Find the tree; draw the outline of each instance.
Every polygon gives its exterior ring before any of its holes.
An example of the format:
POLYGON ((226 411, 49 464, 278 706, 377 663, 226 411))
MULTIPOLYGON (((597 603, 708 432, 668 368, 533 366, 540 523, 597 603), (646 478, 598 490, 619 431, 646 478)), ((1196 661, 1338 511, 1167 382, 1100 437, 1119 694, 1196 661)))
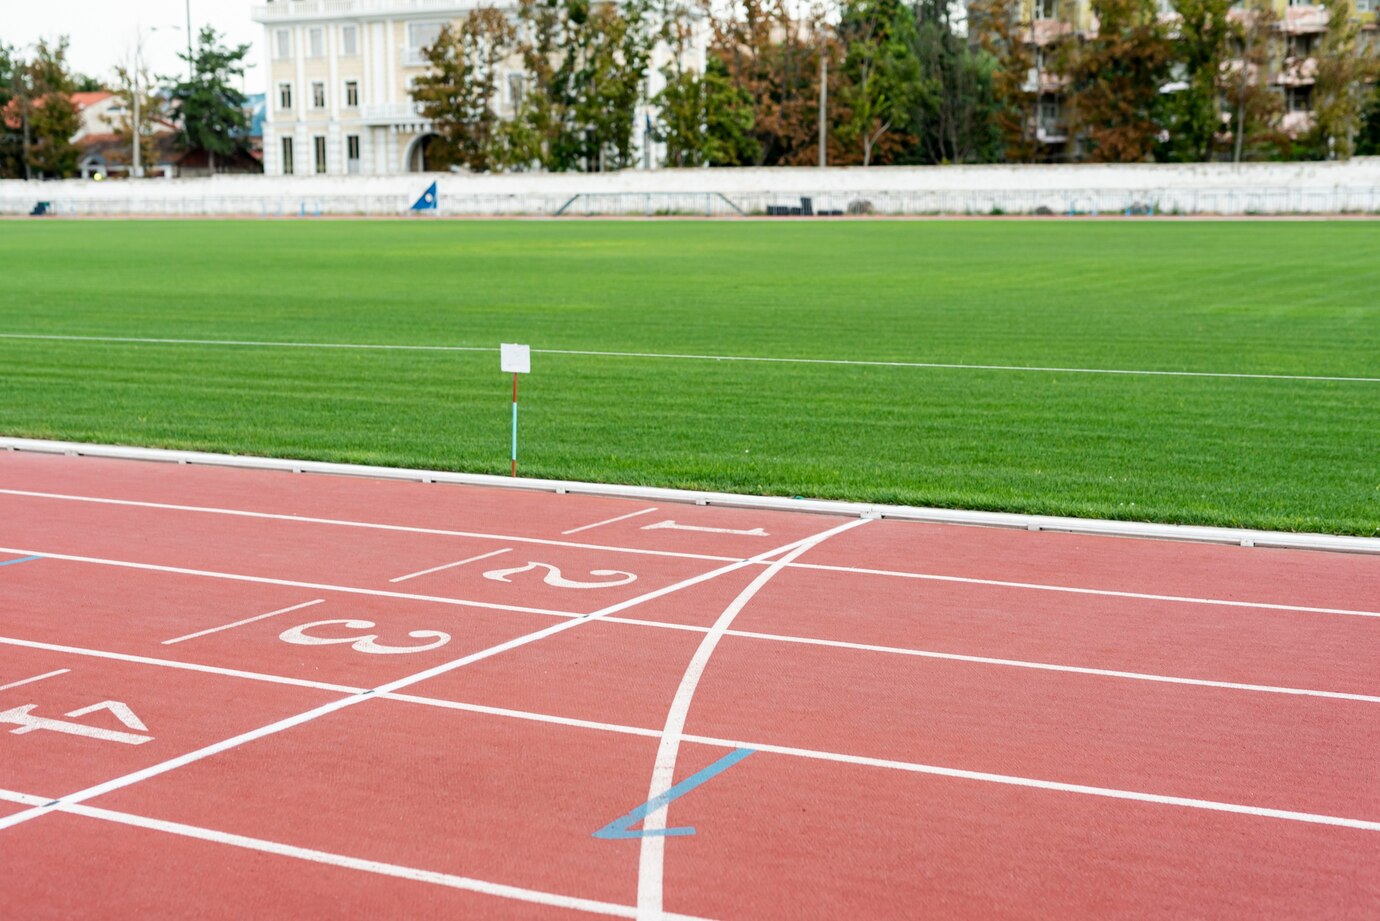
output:
POLYGON ((665 71, 666 85, 653 101, 659 107, 658 134, 667 146, 667 165, 679 167, 744 165, 755 161, 760 151, 759 145, 752 133, 754 122, 752 99, 745 90, 732 84, 722 60, 710 56, 703 76, 689 69, 675 73, 669 68, 665 71))
POLYGON ((1369 95, 1366 108, 1363 114, 1361 128, 1357 139, 1356 156, 1373 156, 1380 155, 1380 86, 1372 89, 1369 95))
POLYGON ((1174 64, 1182 68, 1182 88, 1165 96, 1166 126, 1169 135, 1163 158, 1181 162, 1207 161, 1212 159, 1215 144, 1223 128, 1220 100, 1226 91, 1226 83, 1230 78, 1227 68, 1236 32, 1230 20, 1230 13, 1234 0, 1172 0, 1179 19, 1173 43, 1174 64))
POLYGON ((850 140, 860 148, 864 167, 870 165, 877 152, 888 158, 905 141, 891 133, 900 134, 908 123, 914 106, 923 95, 940 92, 931 82, 923 83, 916 52, 915 21, 912 12, 899 0, 849 0, 843 10, 838 32, 847 49, 843 67, 847 81, 842 94, 850 113, 839 129, 844 140, 850 140))
POLYGON ((975 38, 977 50, 991 62, 992 123, 1002 139, 1004 159, 1010 162, 1034 162, 1041 150, 1036 135, 1038 94, 1028 81, 1028 75, 1035 70, 1035 58, 1026 39, 1031 24, 1022 20, 1020 0, 973 0, 968 7, 970 36, 975 38))
POLYGON ((27 177, 64 178, 75 174, 79 153, 70 140, 80 128, 80 117, 71 98, 72 82, 66 59, 68 40, 63 36, 56 43, 40 40, 28 65, 22 91, 17 96, 27 177))
POLYGON ((1327 28, 1315 53, 1316 77, 1312 95, 1313 127, 1308 138, 1316 156, 1347 160, 1354 153, 1356 134, 1360 131, 1365 103, 1364 86, 1375 79, 1376 59, 1372 45, 1359 41, 1360 27, 1352 0, 1320 0, 1328 15, 1327 28))
POLYGON ((426 150, 427 160, 444 166, 462 165, 475 172, 489 171, 501 160, 497 128, 500 119, 494 105, 500 88, 500 67, 515 50, 517 31, 505 13, 491 8, 482 7, 475 10, 457 27, 445 26, 435 44, 424 51, 433 69, 416 80, 412 96, 420 105, 421 113, 432 121, 438 137, 426 150))
POLYGON ((1223 83, 1223 94, 1231 134, 1233 163, 1253 157, 1257 151, 1279 139, 1279 122, 1282 112, 1282 101, 1266 82, 1269 67, 1276 58, 1276 46, 1278 42, 1277 18, 1270 0, 1248 0, 1247 5, 1232 17, 1238 51, 1236 59, 1228 64, 1223 83))
POLYGON ((207 152, 210 170, 215 173, 217 157, 229 157, 248 149, 249 116, 245 109, 247 98, 231 84, 234 78, 243 76, 250 45, 243 44, 233 48, 220 44, 222 37, 214 28, 207 26, 200 31, 194 52, 178 54, 180 58, 191 66, 192 76, 175 84, 171 91, 172 105, 181 125, 177 141, 184 150, 207 152))
MULTIPOLYGON (((166 115, 164 98, 157 90, 152 77, 146 69, 141 68, 138 80, 139 115, 136 135, 140 136, 140 154, 141 164, 146 167, 156 161, 156 147, 155 126, 166 115)), ((121 102, 122 114, 117 117, 112 126, 131 162, 133 142, 136 132, 134 121, 135 80, 132 67, 117 66, 114 94, 121 102)))
POLYGON ((909 131, 916 138, 916 145, 907 159, 930 163, 992 162, 1000 158, 1001 140, 994 115, 993 78, 996 61, 957 33, 950 19, 950 5, 942 0, 919 0, 915 7, 914 50, 922 78, 915 99, 909 131))
POLYGON ((25 63, 17 54, 15 49, 0 42, 0 178, 20 178, 24 176, 23 136, 19 106, 15 98, 22 92, 26 67, 25 63))
POLYGON ((1157 16, 1155 0, 1092 0, 1091 8, 1098 20, 1098 30, 1079 46, 1067 46, 1062 69, 1071 79, 1071 100, 1090 160, 1101 162, 1137 162, 1149 159, 1161 130, 1160 117, 1161 87, 1167 80, 1172 49, 1157 16))

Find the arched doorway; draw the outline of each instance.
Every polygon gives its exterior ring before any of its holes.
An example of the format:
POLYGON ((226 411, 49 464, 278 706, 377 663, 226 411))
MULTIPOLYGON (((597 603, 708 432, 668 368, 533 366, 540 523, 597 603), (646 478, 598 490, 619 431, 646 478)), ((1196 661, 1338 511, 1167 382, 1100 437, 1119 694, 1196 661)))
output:
POLYGON ((435 164, 428 161, 427 150, 432 141, 437 140, 438 136, 432 132, 421 136, 412 142, 408 150, 405 161, 405 168, 407 172, 416 173, 435 171, 435 164))

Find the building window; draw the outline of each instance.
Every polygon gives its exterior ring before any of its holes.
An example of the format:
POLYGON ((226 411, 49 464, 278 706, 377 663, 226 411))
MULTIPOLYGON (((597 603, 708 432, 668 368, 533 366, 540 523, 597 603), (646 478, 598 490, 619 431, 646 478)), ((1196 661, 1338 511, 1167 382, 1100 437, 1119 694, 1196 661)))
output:
POLYGON ((276 59, 287 59, 292 57, 292 48, 291 31, 288 29, 277 29, 275 33, 274 53, 276 59))
POLYGON ((345 56, 354 56, 358 54, 358 30, 356 26, 352 25, 341 26, 341 53, 345 56))
POLYGON ((324 82, 316 81, 311 84, 313 108, 322 109, 326 108, 326 91, 324 82))
POLYGON ((426 62, 424 53, 425 49, 435 44, 440 35, 442 23, 436 22, 408 23, 408 44, 407 63, 411 65, 419 65, 426 62))
POLYGON ((346 106, 350 108, 357 108, 359 105, 359 84, 357 80, 348 80, 345 84, 345 92, 346 106))
POLYGON ((292 84, 287 82, 278 83, 278 108, 284 110, 290 110, 293 106, 292 84))
POLYGON ((348 135, 346 138, 347 154, 347 171, 352 174, 358 174, 361 170, 361 143, 359 135, 348 135))
POLYGON ((290 175, 294 173, 294 149, 293 138, 289 137, 285 137, 281 139, 282 159, 282 172, 286 175, 290 175))
POLYGON ((1059 113, 1058 101, 1056 97, 1047 97, 1041 97, 1040 106, 1040 120, 1043 125, 1052 127, 1058 121, 1059 113))
POLYGON ((323 136, 315 136, 313 140, 314 148, 315 172, 318 174, 323 174, 327 172, 327 139, 323 136))
POLYGON ((512 109, 517 109, 522 105, 524 86, 524 76, 520 73, 509 72, 506 78, 507 100, 512 109))
POLYGON ((324 29, 319 27, 315 27, 308 30, 308 40, 309 56, 312 58, 319 58, 324 57, 325 53, 324 48, 324 29))
POLYGON ((1036 0, 1036 12, 1035 17, 1038 19, 1056 19, 1058 14, 1057 7, 1057 0, 1036 0))

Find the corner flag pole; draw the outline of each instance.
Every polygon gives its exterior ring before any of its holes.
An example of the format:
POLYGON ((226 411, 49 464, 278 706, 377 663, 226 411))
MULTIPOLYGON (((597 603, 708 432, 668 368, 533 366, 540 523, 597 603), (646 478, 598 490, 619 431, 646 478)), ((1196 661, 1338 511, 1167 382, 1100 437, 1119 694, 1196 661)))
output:
POLYGON ((500 347, 502 371, 513 373, 512 406, 511 476, 515 478, 517 474, 518 442, 518 375, 522 373, 530 373, 530 346, 504 343, 500 347))

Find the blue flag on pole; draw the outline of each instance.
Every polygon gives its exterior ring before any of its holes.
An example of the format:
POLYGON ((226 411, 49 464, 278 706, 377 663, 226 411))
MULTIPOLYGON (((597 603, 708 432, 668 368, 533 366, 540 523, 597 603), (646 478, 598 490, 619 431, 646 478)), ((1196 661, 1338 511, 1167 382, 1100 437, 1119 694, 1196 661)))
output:
POLYGON ((414 211, 438 210, 439 201, 438 186, 437 182, 433 182, 425 192, 410 209, 414 211))

